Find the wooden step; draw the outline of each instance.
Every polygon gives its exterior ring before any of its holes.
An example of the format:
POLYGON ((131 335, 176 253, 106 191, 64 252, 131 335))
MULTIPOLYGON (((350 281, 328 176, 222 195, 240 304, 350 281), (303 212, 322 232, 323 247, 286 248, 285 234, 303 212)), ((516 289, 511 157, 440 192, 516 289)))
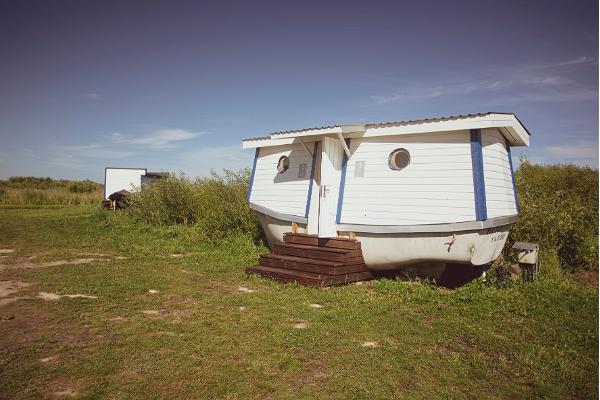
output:
POLYGON ((265 266, 253 266, 246 269, 246 273, 257 273, 264 276, 268 276, 280 281, 291 282, 296 282, 304 285, 321 287, 344 284, 366 280, 373 279, 375 276, 369 271, 333 276, 301 271, 296 271, 265 266))
POLYGON ((324 274, 333 276, 368 271, 367 267, 365 266, 364 262, 351 264, 347 264, 338 262, 327 262, 330 264, 324 264, 326 261, 307 258, 288 256, 275 254, 264 254, 260 256, 259 265, 264 266, 286 269, 324 274))
POLYGON ((300 262, 305 262, 313 264, 318 265, 333 267, 345 265, 345 262, 341 261, 335 261, 316 259, 309 258, 303 257, 290 256, 278 254, 270 253, 260 254, 260 258, 268 258, 281 259, 300 262))
POLYGON ((279 258, 288 260, 297 261, 327 266, 336 266, 349 265, 364 264, 364 260, 362 255, 348 258, 342 261, 335 261, 303 257, 285 255, 281 254, 271 253, 267 253, 265 254, 261 254, 260 257, 266 257, 279 258))
POLYGON ((320 238, 315 235, 299 234, 285 233, 283 239, 284 243, 289 243, 322 247, 327 247, 343 249, 356 250, 360 249, 360 242, 352 239, 344 238, 320 238))
POLYGON ((362 256, 362 252, 359 250, 353 250, 314 246, 308 245, 302 245, 290 243, 281 243, 273 246, 273 253, 276 254, 324 260, 337 261, 344 261, 350 258, 354 258, 362 256))
POLYGON ((285 282, 296 282, 300 284, 319 287, 343 284, 365 280, 374 279, 376 275, 366 267, 359 242, 354 239, 340 238, 320 238, 314 235, 285 233, 283 237, 283 242, 273 245, 272 254, 260 254, 259 265, 246 268, 246 273, 255 273, 285 282))

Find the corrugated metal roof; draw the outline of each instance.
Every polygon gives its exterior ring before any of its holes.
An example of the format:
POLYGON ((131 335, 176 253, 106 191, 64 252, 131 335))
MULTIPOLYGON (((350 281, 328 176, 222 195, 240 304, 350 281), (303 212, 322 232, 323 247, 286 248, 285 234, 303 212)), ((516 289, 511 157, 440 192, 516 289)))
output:
POLYGON ((374 123, 366 124, 342 124, 307 128, 274 132, 267 136, 243 139, 243 141, 262 140, 266 140, 278 135, 303 132, 313 130, 321 130, 338 128, 349 125, 365 125, 366 127, 387 126, 392 125, 413 124, 418 123, 438 121, 455 119, 470 118, 485 116, 492 114, 514 115, 530 136, 531 134, 514 113, 510 112, 481 112, 483 113, 466 114, 419 119, 397 121, 393 122, 374 123))
POLYGON ((294 130, 280 131, 271 133, 270 135, 279 135, 288 133, 305 132, 303 131, 318 130, 329 129, 338 128, 344 125, 339 124, 341 125, 334 125, 318 127, 307 128, 294 130))

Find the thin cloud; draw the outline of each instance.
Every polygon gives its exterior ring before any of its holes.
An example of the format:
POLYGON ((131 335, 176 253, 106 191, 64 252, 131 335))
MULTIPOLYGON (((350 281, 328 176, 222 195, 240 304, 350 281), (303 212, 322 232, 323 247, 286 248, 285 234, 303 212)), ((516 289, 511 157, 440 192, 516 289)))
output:
POLYGON ((48 164, 62 169, 69 170, 77 170, 79 171, 83 169, 88 169, 84 163, 79 159, 67 156, 68 157, 54 157, 49 160, 48 164))
POLYGON ((448 96, 480 95, 494 93, 491 102, 506 104, 521 102, 571 102, 595 100, 598 96, 597 90, 579 84, 564 73, 559 68, 570 65, 588 65, 597 63, 593 58, 582 56, 571 60, 556 62, 499 68, 487 71, 483 74, 491 77, 472 80, 461 80, 446 84, 429 87, 407 88, 397 92, 385 95, 370 95, 368 104, 381 105, 401 101, 410 101, 432 99, 448 96))
POLYGON ((532 69, 537 69, 556 68, 565 66, 576 65, 593 65, 598 62, 594 58, 583 55, 570 60, 553 62, 541 63, 531 64, 525 68, 532 69))
POLYGON ((40 158, 33 150, 29 148, 26 148, 22 150, 24 151, 24 152, 28 157, 36 159, 40 159, 40 158))
POLYGON ((157 149, 165 149, 176 148, 179 142, 188 141, 199 137, 206 134, 205 132, 195 132, 182 129, 173 128, 171 129, 165 129, 157 130, 147 135, 130 135, 119 133, 112 133, 111 138, 114 143, 132 145, 138 145, 145 146, 157 149))
POLYGON ((545 147, 543 152, 550 157, 559 161, 567 162, 578 161, 595 160, 597 165, 598 159, 598 143, 587 141, 579 141, 572 144, 554 145, 545 147))
POLYGON ((92 92, 82 95, 86 98, 92 100, 99 100, 103 97, 100 94, 92 92))
POLYGON ((79 159, 88 158, 113 159, 122 159, 134 156, 137 153, 130 151, 113 148, 95 143, 94 144, 76 145, 60 145, 54 146, 54 152, 58 158, 63 157, 71 157, 79 159))

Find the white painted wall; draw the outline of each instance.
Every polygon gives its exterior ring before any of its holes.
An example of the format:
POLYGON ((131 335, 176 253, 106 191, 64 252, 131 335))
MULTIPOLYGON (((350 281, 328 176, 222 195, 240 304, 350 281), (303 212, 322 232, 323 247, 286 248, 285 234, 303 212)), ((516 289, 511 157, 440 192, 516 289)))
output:
MULTIPOLYGON (((255 170, 250 202, 281 213, 304 217, 307 201, 312 164, 312 159, 300 144, 277 147, 266 147, 260 148, 255 170), (283 174, 279 174, 277 170, 277 162, 282 155, 288 156, 290 161, 290 168, 283 174), (305 178, 298 178, 299 167, 302 163, 307 164, 305 178)), ((308 147, 313 151, 313 144, 309 142, 308 147)), ((314 186, 312 190, 319 190, 314 186)))
POLYGON ((115 168, 107 168, 105 172, 105 199, 113 193, 122 190, 132 191, 134 187, 139 188, 141 187, 141 176, 146 173, 146 169, 137 169, 115 168))
POLYGON ((473 180, 469 131, 465 131, 410 135, 374 137, 351 140, 350 149, 352 156, 347 165, 346 179, 340 223, 353 224, 386 225, 409 225, 459 222, 475 220, 473 180), (409 151, 411 158, 410 165, 401 171, 393 171, 388 167, 388 155, 396 148, 404 148, 409 151), (364 177, 354 177, 357 161, 364 161, 364 177))
POLYGON ((483 129, 481 132, 484 167, 484 177, 486 192, 486 201, 488 218, 511 215, 517 214, 513 185, 505 139, 501 133, 496 129, 483 129))

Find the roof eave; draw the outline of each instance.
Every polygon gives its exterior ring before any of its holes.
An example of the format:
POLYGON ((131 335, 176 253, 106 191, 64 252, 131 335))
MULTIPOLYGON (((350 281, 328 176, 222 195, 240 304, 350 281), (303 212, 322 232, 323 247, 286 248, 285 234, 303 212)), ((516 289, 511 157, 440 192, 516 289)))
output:
POLYGON ((405 121, 389 123, 361 125, 342 125, 274 133, 268 136, 243 140, 242 145, 244 149, 251 148, 284 145, 294 143, 300 138, 319 140, 313 139, 324 135, 335 134, 348 135, 345 137, 369 137, 429 133, 474 129, 497 128, 501 130, 503 134, 512 146, 528 146, 530 133, 514 113, 487 112, 489 113, 462 115, 453 117, 405 121))

